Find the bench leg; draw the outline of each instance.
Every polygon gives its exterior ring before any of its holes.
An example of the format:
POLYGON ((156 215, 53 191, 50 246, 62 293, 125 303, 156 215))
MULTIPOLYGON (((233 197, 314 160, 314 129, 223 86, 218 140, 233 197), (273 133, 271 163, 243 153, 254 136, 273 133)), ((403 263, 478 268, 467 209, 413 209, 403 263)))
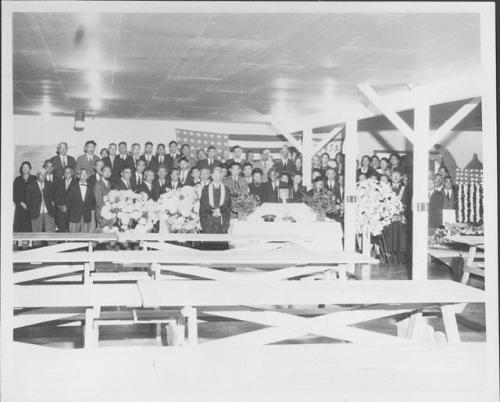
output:
POLYGON ((181 315, 186 318, 187 322, 188 340, 188 344, 193 345, 198 344, 197 321, 197 313, 196 308, 189 306, 185 306, 181 311, 181 315))
POLYGON ((343 281, 347 280, 347 276, 346 267, 345 265, 340 265, 337 272, 338 274, 338 279, 343 281))
POLYGON ((371 274, 371 272, 370 265, 366 264, 362 264, 360 265, 356 265, 355 272, 356 270, 356 276, 362 280, 370 280, 371 274))
POLYGON ((456 318, 456 313, 454 305, 441 305, 441 311, 447 339, 448 343, 460 343, 460 338, 456 318))
POLYGON ((85 310, 85 317, 84 340, 84 348, 96 348, 98 345, 98 340, 99 336, 98 325, 94 320, 99 317, 100 311, 100 307, 92 307, 85 310))

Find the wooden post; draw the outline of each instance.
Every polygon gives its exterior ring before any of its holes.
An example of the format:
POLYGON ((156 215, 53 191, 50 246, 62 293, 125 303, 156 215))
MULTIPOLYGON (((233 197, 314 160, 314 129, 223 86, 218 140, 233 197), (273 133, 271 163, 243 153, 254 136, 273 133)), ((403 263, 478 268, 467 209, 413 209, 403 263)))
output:
POLYGON ((412 234, 412 280, 427 280, 428 246, 428 174, 429 170, 428 165, 428 153, 429 131, 430 120, 429 119, 429 106, 420 101, 415 108, 415 137, 413 156, 413 187, 412 210, 413 208, 412 223, 413 227, 412 234))
POLYGON ((346 123, 345 141, 343 145, 344 161, 344 248, 345 251, 355 251, 355 240, 356 236, 355 219, 356 197, 356 168, 357 144, 357 120, 354 118, 350 118, 346 123))
POLYGON ((312 171, 312 163, 313 149, 312 128, 307 128, 309 129, 304 129, 303 134, 302 148, 303 158, 303 184, 306 186, 307 190, 310 190, 312 186, 312 177, 311 179, 312 171))

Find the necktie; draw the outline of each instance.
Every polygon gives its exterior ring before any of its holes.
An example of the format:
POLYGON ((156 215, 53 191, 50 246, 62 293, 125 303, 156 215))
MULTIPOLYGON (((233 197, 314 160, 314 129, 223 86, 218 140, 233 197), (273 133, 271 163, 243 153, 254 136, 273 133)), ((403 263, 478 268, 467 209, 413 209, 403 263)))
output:
POLYGON ((66 190, 67 190, 69 186, 69 183, 71 182, 67 181, 66 182, 66 188, 65 186, 66 190))
POLYGON ((163 187, 163 181, 160 181, 160 187, 163 187))
POLYGON ((66 162, 66 158, 64 155, 63 157, 63 168, 67 166, 66 162))
POLYGON ((163 157, 160 157, 159 162, 159 164, 163 164, 163 157))

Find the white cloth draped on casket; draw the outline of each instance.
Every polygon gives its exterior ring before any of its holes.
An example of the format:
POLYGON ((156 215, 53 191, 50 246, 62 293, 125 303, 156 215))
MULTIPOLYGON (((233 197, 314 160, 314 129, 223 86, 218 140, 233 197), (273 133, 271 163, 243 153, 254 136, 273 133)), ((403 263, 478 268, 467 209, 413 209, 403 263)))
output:
POLYGON ((293 242, 298 244, 308 250, 322 250, 343 251, 342 241, 343 233, 340 223, 327 218, 325 221, 316 221, 316 214, 311 208, 304 204, 292 204, 264 203, 248 216, 247 220, 232 220, 229 230, 229 234, 232 239, 231 246, 236 248, 241 247, 247 247, 252 244, 264 243, 266 240, 264 236, 270 236, 279 235, 285 238, 293 238, 293 242), (274 222, 265 222, 263 218, 266 215, 276 215, 274 222), (251 240, 237 239, 245 236, 249 236, 257 238, 251 240), (292 222, 282 219, 286 217, 291 217, 296 222, 292 222), (263 240, 258 240, 260 236, 263 240))

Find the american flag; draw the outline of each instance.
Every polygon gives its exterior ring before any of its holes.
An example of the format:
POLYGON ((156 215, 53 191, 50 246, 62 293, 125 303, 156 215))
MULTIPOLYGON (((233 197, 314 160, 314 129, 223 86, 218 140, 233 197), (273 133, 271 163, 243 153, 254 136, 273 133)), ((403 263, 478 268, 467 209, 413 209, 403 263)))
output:
POLYGON ((216 148, 219 155, 222 156, 225 151, 231 151, 234 146, 239 145, 245 153, 249 151, 254 152, 256 159, 263 149, 269 149, 273 158, 278 158, 280 149, 284 145, 290 145, 288 141, 283 137, 279 135, 240 134, 227 134, 190 130, 180 129, 176 129, 176 136, 179 146, 183 144, 189 144, 191 149, 191 157, 196 158, 196 153, 198 149, 202 149, 206 150, 211 144, 216 148))

